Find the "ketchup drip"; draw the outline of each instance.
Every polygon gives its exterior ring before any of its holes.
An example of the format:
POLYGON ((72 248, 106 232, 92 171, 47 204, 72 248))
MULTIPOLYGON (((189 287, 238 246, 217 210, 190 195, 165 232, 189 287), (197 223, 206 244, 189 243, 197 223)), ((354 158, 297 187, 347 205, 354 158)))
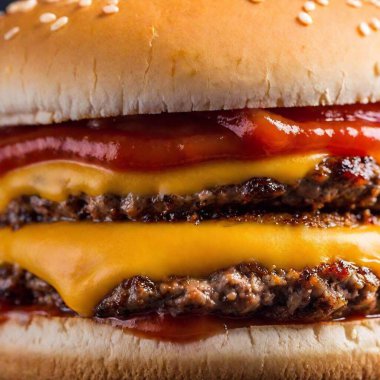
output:
POLYGON ((145 171, 163 170, 169 168, 220 159, 253 160, 288 154, 307 153, 329 153, 342 156, 369 155, 380 158, 380 102, 376 104, 328 107, 281 108, 265 110, 261 109, 232 111, 198 112, 175 114, 132 116, 62 123, 57 125, 37 126, 4 127, 0 129, 0 174, 33 163, 56 160, 66 160, 87 163, 118 171, 138 170, 145 171))

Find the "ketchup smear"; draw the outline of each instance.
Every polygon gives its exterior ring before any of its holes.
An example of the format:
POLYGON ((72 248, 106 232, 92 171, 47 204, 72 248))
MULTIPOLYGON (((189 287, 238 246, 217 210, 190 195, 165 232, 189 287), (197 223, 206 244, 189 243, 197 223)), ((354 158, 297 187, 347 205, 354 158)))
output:
POLYGON ((169 168, 220 159, 253 160, 281 155, 312 152, 319 153, 330 153, 335 155, 380 156, 380 103, 375 104, 326 107, 317 107, 262 109, 231 111, 199 112, 153 115, 131 116, 90 120, 43 126, 4 127, 0 129, 0 174, 19 167, 43 161, 64 160, 87 163, 118 171, 136 170, 145 171, 163 170, 169 168))
MULTIPOLYGON (((129 332, 137 336, 149 339, 155 339, 164 341, 183 342, 188 342, 206 338, 223 332, 231 328, 246 326, 250 325, 254 321, 247 322, 246 319, 219 318, 212 316, 191 315, 174 317, 168 314, 152 313, 145 313, 147 314, 136 315, 124 320, 113 318, 92 318, 95 322, 112 326, 129 332)), ((38 305, 21 306, 7 305, 0 302, 0 324, 15 318, 21 324, 28 325, 33 317, 54 318, 54 317, 67 318, 81 318, 71 311, 64 312, 54 307, 50 307, 38 305)))
MULTIPOLYGON (((275 322, 269 320, 250 318, 235 318, 219 317, 211 315, 198 315, 172 316, 168 314, 152 313, 148 313, 130 317, 124 320, 113 318, 94 318, 93 320, 100 324, 111 325, 112 327, 119 328, 134 335, 142 338, 181 343, 186 343, 201 340, 219 334, 228 333, 229 330, 253 326, 276 325, 284 325, 288 324, 297 325, 310 323, 310 321, 275 322)), ((72 312, 63 312, 53 307, 33 306, 8 306, 0 304, 0 324, 12 319, 16 319, 21 324, 29 325, 33 317, 52 318, 56 317, 67 318, 80 318, 72 312)), ((367 319, 380 318, 380 315, 362 315, 358 314, 347 318, 342 318, 330 321, 347 322, 367 319)))

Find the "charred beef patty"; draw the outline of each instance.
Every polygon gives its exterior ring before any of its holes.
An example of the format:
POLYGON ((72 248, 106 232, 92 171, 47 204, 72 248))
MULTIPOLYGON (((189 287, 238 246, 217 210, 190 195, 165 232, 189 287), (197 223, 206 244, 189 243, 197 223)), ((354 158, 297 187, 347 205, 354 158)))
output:
MULTIPOLYGON (((269 270, 255 263, 246 263, 212 273, 208 278, 171 277, 163 281, 155 282, 145 277, 138 276, 127 280, 118 285, 114 290, 101 301, 94 311, 94 317, 103 318, 113 317, 123 319, 139 313, 152 312, 169 313, 173 315, 190 314, 209 314, 230 317, 251 317, 264 318, 269 321, 323 321, 353 315, 375 314, 379 312, 378 304, 380 281, 369 269, 341 261, 330 264, 322 264, 314 268, 307 268, 301 271, 273 269, 269 270)), ((69 311, 55 290, 43 281, 14 265, 2 265, 0 272, 0 302, 15 305, 38 305, 58 308, 64 311, 69 311)))
POLYGON ((262 213, 273 211, 279 212, 323 210, 327 212, 371 209, 375 213, 380 211, 380 166, 370 157, 330 158, 323 160, 316 169, 293 187, 268 178, 253 178, 239 185, 221 186, 185 196, 169 195, 141 196, 130 194, 123 196, 112 195, 92 196, 84 195, 73 196, 61 203, 49 201, 36 196, 24 196, 12 201, 4 214, 0 216, 0 225, 7 225, 17 229, 24 224, 36 222, 48 222, 64 220, 117 221, 127 220, 134 221, 197 221, 243 215, 255 214, 260 209, 262 213))

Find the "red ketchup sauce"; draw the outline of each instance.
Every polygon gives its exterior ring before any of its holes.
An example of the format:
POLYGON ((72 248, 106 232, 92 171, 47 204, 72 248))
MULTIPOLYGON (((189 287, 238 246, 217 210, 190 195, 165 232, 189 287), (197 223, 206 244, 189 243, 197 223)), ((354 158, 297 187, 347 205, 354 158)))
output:
POLYGON ((96 319, 100 323, 110 324, 115 327, 121 328, 143 338, 182 343, 190 342, 204 339, 219 334, 227 334, 229 330, 258 326, 291 325, 303 325, 313 323, 348 322, 378 318, 380 318, 380 315, 362 315, 358 314, 345 318, 341 318, 329 321, 316 322, 308 321, 295 321, 285 322, 273 321, 255 318, 234 318, 220 317, 208 315, 201 316, 195 315, 174 317, 169 315, 153 314, 141 315, 127 320, 107 319, 104 320, 96 319))
POLYGON ((37 126, 4 127, 0 129, 0 174, 19 167, 34 163, 55 160, 68 160, 97 165, 118 171, 137 170, 152 171, 213 160, 224 159, 253 160, 280 155, 307 152, 329 152, 335 155, 367 155, 380 156, 380 103, 375 104, 327 107, 282 108, 265 110, 254 110, 199 112, 154 115, 132 116, 62 123, 57 125, 37 126))
POLYGON ((120 328, 137 336, 149 339, 154 339, 162 341, 181 342, 185 343, 207 338, 227 331, 232 328, 247 326, 254 323, 253 321, 247 322, 224 318, 219 318, 212 316, 200 316, 196 315, 190 316, 180 316, 174 317, 167 314, 161 314, 154 313, 134 317, 124 320, 120 320, 112 318, 106 319, 96 319, 97 322, 103 324, 111 324, 113 327, 120 328))
MULTIPOLYGON (((114 318, 100 319, 102 318, 94 318, 93 320, 100 324, 110 325, 123 330, 141 338, 180 343, 187 343, 197 341, 211 337, 218 334, 227 334, 229 330, 253 326, 278 325, 290 324, 286 322, 275 322, 261 319, 247 318, 234 318, 220 317, 208 315, 191 315, 174 317, 167 314, 150 313, 131 317, 125 320, 121 320, 114 318)), ((79 318, 76 314, 68 311, 64 312, 52 307, 32 306, 6 306, 0 304, 0 324, 5 323, 12 319, 17 321, 22 324, 28 325, 33 317, 52 318, 56 317, 67 318, 79 318)), ((357 315, 331 321, 345 322, 356 321, 363 319, 367 319, 380 318, 380 315, 357 315)), ((306 321, 298 321, 289 323, 295 325, 311 323, 306 321)))
MULTIPOLYGON (((199 315, 173 317, 167 314, 150 313, 136 316, 123 320, 112 318, 100 319, 102 318, 93 318, 95 322, 112 326, 141 337, 166 341, 181 342, 188 342, 206 338, 223 332, 230 328, 249 325, 249 322, 238 319, 224 319, 211 316, 197 316, 199 315)), ((16 320, 21 324, 29 324, 33 317, 54 318, 54 317, 69 318, 79 317, 74 313, 69 311, 64 312, 54 307, 48 307, 32 305, 26 306, 5 305, 0 303, 0 324, 5 323, 10 320, 16 320)))

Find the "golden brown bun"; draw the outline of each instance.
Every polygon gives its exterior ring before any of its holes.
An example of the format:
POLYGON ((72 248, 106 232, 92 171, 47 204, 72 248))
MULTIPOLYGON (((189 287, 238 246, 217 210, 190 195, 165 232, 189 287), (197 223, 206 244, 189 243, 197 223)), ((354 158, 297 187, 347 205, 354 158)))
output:
POLYGON ((0 379, 74 380, 79 379, 190 379, 194 380, 221 379, 282 379, 380 379, 380 320, 376 319, 340 323, 336 322, 312 325, 276 326, 262 326, 230 330, 226 333, 196 342, 183 344, 157 341, 139 338, 121 330, 107 325, 100 325, 85 319, 74 319, 34 317, 31 321, 25 322, 14 319, 0 325, 0 379))
POLYGON ((368 22, 380 12, 374 5, 366 1, 360 10, 350 6, 343 0, 331 1, 329 6, 319 6, 311 13, 313 24, 305 27, 296 19, 305 0, 266 0, 260 3, 244 0, 129 0, 119 2, 120 13, 109 15, 101 13, 106 0, 95 0, 87 9, 63 0, 53 4, 42 3, 27 13, 17 13, 0 18, 0 125, 26 123, 46 123, 94 117, 103 117, 128 114, 227 109, 249 107, 266 107, 335 104, 376 101, 380 100, 380 32, 374 31, 365 38, 358 29, 360 22, 368 22), (40 23, 39 16, 46 11, 70 18, 68 24, 55 32, 50 31, 50 25, 40 23), (16 25, 21 31, 8 41, 3 40, 3 35, 16 25))

